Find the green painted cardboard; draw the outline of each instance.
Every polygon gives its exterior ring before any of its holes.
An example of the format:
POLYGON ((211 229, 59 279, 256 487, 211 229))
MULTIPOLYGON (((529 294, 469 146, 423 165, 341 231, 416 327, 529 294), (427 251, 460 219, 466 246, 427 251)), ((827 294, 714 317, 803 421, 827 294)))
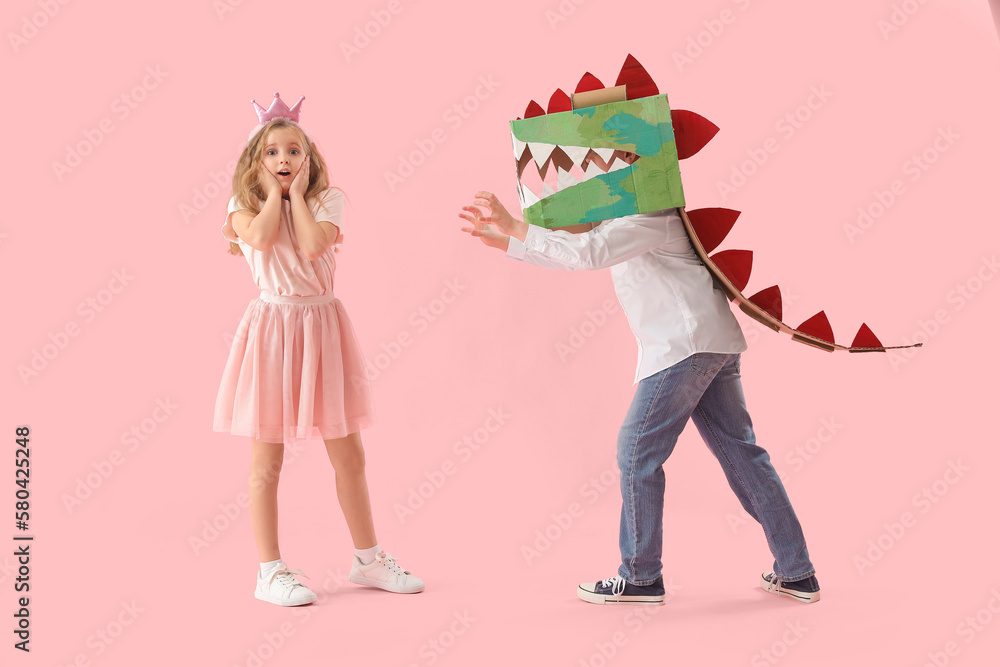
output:
POLYGON ((638 159, 626 168, 598 175, 545 197, 522 210, 525 222, 545 228, 560 228, 685 205, 669 104, 665 93, 636 99, 626 100, 511 121, 512 138, 525 142, 617 149, 638 154, 638 159))

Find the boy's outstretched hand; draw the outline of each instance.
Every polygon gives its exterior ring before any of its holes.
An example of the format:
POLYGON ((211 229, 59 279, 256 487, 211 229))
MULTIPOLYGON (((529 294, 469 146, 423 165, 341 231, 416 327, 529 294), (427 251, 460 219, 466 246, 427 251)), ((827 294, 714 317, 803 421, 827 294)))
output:
POLYGON ((473 227, 463 227, 462 230, 480 238, 486 245, 506 251, 509 243, 509 237, 514 236, 523 242, 527 229, 527 224, 514 218, 506 210, 494 194, 486 191, 478 191, 473 206, 463 206, 464 213, 457 214, 462 218, 472 223, 473 227), (479 207, 489 209, 489 215, 483 215, 479 207))

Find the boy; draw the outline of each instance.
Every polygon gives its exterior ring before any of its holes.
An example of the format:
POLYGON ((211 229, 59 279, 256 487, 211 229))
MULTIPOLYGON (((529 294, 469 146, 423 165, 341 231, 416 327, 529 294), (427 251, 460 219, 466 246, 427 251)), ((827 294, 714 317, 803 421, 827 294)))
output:
POLYGON ((587 233, 577 234, 530 225, 512 217, 492 193, 480 191, 472 206, 464 206, 460 216, 475 226, 462 229, 510 257, 536 265, 565 270, 593 270, 610 267, 619 300, 639 345, 636 392, 618 437, 617 460, 621 475, 622 506, 620 530, 621 564, 615 576, 578 586, 578 596, 589 603, 663 604, 665 595, 662 577, 662 518, 664 494, 664 466, 689 416, 722 466, 730 485, 746 511, 761 524, 775 560, 773 570, 760 576, 763 589, 807 603, 820 600, 819 587, 799 523, 766 451, 756 445, 740 382, 740 353, 748 347, 727 300, 693 250, 677 208, 605 220, 587 233), (636 289, 630 275, 643 276, 642 285, 636 289), (490 210, 485 216, 478 206, 490 210))

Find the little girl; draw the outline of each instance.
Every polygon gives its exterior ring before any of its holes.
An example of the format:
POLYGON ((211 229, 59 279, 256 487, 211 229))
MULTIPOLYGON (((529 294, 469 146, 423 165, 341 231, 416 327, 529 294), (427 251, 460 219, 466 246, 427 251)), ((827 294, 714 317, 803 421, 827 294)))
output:
POLYGON ((424 582, 399 566, 390 554, 380 550, 375 534, 365 473, 365 457, 359 431, 372 423, 373 405, 364 359, 348 315, 333 290, 335 244, 341 243, 342 192, 329 185, 326 163, 297 121, 303 96, 291 109, 276 95, 268 111, 253 102, 260 119, 238 161, 223 234, 231 243, 230 253, 244 255, 261 295, 251 301, 237 330, 217 395, 213 430, 251 437, 249 512, 260 561, 255 598, 287 607, 315 602, 318 597, 292 575, 305 573, 287 567, 280 555, 277 537, 277 486, 285 442, 321 436, 335 472, 337 494, 356 549, 349 577, 350 581, 399 593, 422 592, 424 582))

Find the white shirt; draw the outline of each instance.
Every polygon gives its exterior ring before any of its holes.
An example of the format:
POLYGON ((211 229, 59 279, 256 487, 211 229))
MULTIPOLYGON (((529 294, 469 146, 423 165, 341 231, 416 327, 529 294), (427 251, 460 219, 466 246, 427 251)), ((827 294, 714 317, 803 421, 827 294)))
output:
POLYGON ((606 220, 587 233, 577 234, 529 225, 524 243, 512 236, 506 253, 509 257, 540 266, 566 270, 611 268, 616 294, 638 343, 639 350, 635 383, 660 371, 698 352, 737 353, 747 350, 747 344, 724 292, 718 287, 694 250, 677 208, 606 220))

